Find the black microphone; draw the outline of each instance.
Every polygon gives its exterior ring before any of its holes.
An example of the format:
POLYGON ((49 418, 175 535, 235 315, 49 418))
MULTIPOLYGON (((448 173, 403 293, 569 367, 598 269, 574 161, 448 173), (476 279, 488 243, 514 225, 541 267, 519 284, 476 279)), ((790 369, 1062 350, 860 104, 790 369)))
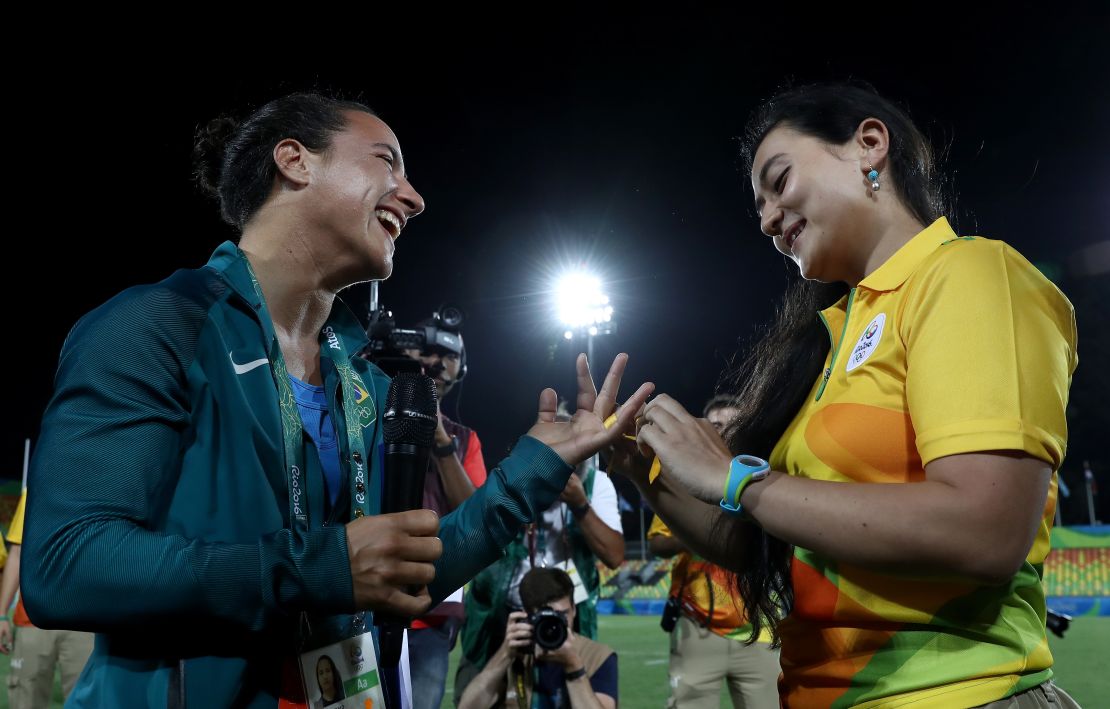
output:
MULTIPOLYGON (((389 388, 383 420, 384 455, 381 509, 383 515, 422 508, 425 478, 438 420, 437 394, 434 380, 422 374, 403 372, 394 377, 389 388)), ((375 612, 373 621, 379 628, 379 666, 393 670, 399 666, 404 630, 412 620, 375 612)), ((396 671, 382 677, 386 703, 390 707, 400 707, 399 690, 396 671)))
POLYGON ((437 392, 434 380, 422 374, 407 372, 394 377, 389 388, 383 420, 384 455, 384 471, 381 510, 383 514, 422 508, 425 478, 438 420, 437 392))

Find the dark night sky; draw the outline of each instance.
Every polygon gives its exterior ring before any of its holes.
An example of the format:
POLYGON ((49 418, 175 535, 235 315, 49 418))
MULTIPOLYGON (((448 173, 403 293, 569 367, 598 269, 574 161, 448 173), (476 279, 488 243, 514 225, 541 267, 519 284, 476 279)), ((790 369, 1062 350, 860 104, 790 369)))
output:
POLYGON ((1080 278, 1072 267, 1080 250, 1110 238, 1110 58, 1110 13, 1066 10, 1049 19, 1017 10, 1001 25, 996 17, 973 17, 908 34, 861 25, 842 30, 756 27, 751 16, 572 22, 561 31, 536 23, 512 35, 459 32, 454 39, 404 39, 396 52, 369 41, 366 54, 343 59, 281 50, 217 71, 215 58, 186 65, 144 50, 117 61, 90 56, 36 82, 68 100, 52 118, 38 159, 36 192, 51 196, 21 248, 36 250, 54 305, 28 299, 17 311, 17 329, 33 339, 13 392, 26 416, 4 431, 0 476, 19 477, 23 437, 36 437, 62 338, 80 315, 128 285, 159 280, 180 267, 198 267, 230 232, 188 181, 193 127, 224 111, 234 113, 288 91, 312 87, 341 90, 374 106, 399 135, 410 176, 429 206, 399 240, 394 276, 381 287, 382 300, 408 325, 448 300, 463 307, 471 370, 458 413, 482 435, 490 464, 528 427, 542 386, 571 394, 573 353, 551 323, 546 278, 557 262, 584 257, 603 271, 618 314, 619 332, 596 343, 599 364, 620 350, 632 353, 628 383, 650 379, 693 409, 713 390, 726 356, 772 314, 787 267, 759 231, 734 141, 755 105, 785 82, 861 77, 903 104, 939 146, 950 145, 945 166, 954 177, 960 230, 1009 241, 1033 261, 1060 264, 1059 284, 1078 306, 1081 366, 1073 388, 1072 445, 1065 471, 1087 455, 1105 472, 1110 456, 1095 448, 1108 432, 1107 276, 1080 278))

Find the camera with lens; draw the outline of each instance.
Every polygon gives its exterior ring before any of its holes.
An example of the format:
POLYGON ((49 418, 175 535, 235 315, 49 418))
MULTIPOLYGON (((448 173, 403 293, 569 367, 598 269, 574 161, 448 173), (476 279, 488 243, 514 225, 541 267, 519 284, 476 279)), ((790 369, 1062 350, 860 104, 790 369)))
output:
POLYGON ((681 614, 681 602, 678 595, 671 595, 668 599, 664 607, 660 622, 660 626, 664 632, 671 633, 674 629, 681 614))
POLYGON ((535 644, 541 648, 550 651, 558 650, 568 639, 568 627, 566 614, 547 607, 542 607, 530 615, 527 620, 532 627, 535 644))
POLYGON ((413 328, 402 328, 397 326, 393 313, 382 306, 370 310, 366 332, 369 342, 359 355, 374 363, 390 376, 403 372, 422 372, 422 364, 406 355, 405 350, 417 350, 424 353, 433 350, 457 354, 460 359, 460 371, 456 381, 465 376, 465 350, 459 333, 463 318, 461 311, 453 306, 441 306, 426 325, 413 328))

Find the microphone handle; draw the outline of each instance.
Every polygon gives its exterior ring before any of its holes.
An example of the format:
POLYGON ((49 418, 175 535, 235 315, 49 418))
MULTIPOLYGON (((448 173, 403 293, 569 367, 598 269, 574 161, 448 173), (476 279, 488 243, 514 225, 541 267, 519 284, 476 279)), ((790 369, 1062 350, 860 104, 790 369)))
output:
MULTIPOLYGON (((385 472, 381 509, 383 514, 400 512, 423 508, 425 481, 429 465, 430 448, 412 443, 395 442, 384 444, 385 472)), ((419 586, 414 585, 405 590, 412 595, 419 591, 419 586)), ((399 621, 406 625, 407 621, 399 621)))
POLYGON ((379 655, 378 660, 380 684, 386 709, 403 709, 400 670, 400 662, 404 630, 403 626, 387 625, 379 629, 379 655))
POLYGON ((403 636, 405 629, 404 624, 396 622, 396 619, 384 619, 380 624, 375 618, 375 625, 380 625, 378 633, 380 656, 379 660, 381 665, 385 667, 394 667, 398 666, 401 654, 403 636))
MULTIPOLYGON (((381 508, 382 513, 393 513, 422 508, 425 478, 428 470, 429 448, 411 443, 393 442, 384 445, 385 470, 381 508)), ((396 667, 400 659, 403 633, 413 619, 376 611, 373 615, 373 624, 379 628, 380 663, 384 667, 396 667)), ((411 586, 407 591, 413 595, 419 590, 419 586, 411 586)))
POLYGON ((381 505, 381 513, 386 514, 406 511, 422 508, 425 478, 427 474, 430 448, 411 443, 394 442, 384 444, 385 475, 381 505))

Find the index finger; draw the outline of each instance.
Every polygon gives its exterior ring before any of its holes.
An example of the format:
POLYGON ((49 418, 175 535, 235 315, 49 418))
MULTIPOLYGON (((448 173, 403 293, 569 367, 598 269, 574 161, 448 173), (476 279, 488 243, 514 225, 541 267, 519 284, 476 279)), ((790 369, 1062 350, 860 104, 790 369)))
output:
POLYGON ((630 429, 639 411, 654 390, 655 385, 649 381, 640 386, 637 390, 616 413, 616 423, 606 431, 607 437, 610 444, 620 440, 626 430, 630 429))
POLYGON ((666 394, 661 394, 652 400, 650 408, 665 411, 677 419, 694 418, 678 401, 666 394))
POLYGON ((396 558, 414 562, 423 562, 434 563, 443 555, 443 542, 437 537, 430 537, 426 536, 416 537, 410 536, 399 541, 394 548, 396 558))
POLYGON ((439 516, 435 511, 428 509, 420 509, 401 512, 385 516, 395 516, 402 531, 413 536, 433 536, 437 534, 439 527, 439 516))

